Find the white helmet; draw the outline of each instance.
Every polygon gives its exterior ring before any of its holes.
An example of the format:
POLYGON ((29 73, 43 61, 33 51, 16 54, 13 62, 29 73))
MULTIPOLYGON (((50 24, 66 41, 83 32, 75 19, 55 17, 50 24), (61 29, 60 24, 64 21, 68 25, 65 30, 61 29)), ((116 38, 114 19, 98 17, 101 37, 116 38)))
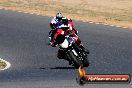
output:
POLYGON ((62 12, 57 12, 56 15, 57 18, 62 18, 63 17, 61 13, 62 12))

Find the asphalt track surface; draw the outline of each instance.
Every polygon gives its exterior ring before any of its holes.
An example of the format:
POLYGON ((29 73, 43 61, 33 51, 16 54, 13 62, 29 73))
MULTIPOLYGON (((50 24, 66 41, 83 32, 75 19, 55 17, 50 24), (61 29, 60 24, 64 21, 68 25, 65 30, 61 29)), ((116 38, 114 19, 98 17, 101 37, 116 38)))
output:
MULTIPOLYGON (((57 50, 59 48, 53 48, 48 45, 49 40, 48 39, 48 33, 50 29, 49 24, 52 17, 39 16, 35 15, 28 14, 15 12, 11 11, 0 10, 0 57, 10 62, 12 66, 8 69, 0 72, 0 88, 132 88, 131 82, 130 84, 87 84, 83 86, 78 85, 76 81, 76 69, 68 65, 68 62, 64 60, 58 60, 56 56, 57 50)), ((89 49, 91 53, 89 56, 90 66, 86 69, 87 73, 100 74, 132 74, 132 29, 126 29, 101 25, 86 23, 74 20, 74 24, 79 32, 79 35, 85 47, 89 49)))

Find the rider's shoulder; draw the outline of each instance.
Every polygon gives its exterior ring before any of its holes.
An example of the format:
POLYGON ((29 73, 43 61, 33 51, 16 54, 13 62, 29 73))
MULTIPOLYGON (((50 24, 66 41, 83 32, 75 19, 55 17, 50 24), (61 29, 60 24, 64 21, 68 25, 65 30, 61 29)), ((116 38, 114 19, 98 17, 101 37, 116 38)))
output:
POLYGON ((53 17, 54 20, 58 18, 54 17, 53 17))
POLYGON ((53 19, 52 18, 51 23, 55 23, 57 22, 53 19))

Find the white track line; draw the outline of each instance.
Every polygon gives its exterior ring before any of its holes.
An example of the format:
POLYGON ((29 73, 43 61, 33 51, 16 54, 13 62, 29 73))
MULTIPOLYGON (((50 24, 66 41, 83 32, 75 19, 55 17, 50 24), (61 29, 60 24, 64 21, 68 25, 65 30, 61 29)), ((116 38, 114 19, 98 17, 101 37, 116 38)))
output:
POLYGON ((29 12, 25 12, 23 13, 27 13, 29 12))
POLYGON ((38 14, 35 14, 39 16, 40 16, 39 12, 38 14))
POLYGON ((120 26, 115 26, 118 27, 122 27, 120 26))
POLYGON ((17 11, 21 13, 23 11, 17 11))
POLYGON ((32 14, 36 14, 34 13, 29 13, 32 14))
POLYGON ((94 23, 97 24, 101 24, 99 23, 94 23))
POLYGON ((95 23, 93 22, 87 22, 90 23, 95 23))
POLYGON ((114 25, 108 25, 111 26, 116 26, 114 25))
POLYGON ((10 62, 9 62, 5 60, 0 58, 0 60, 6 63, 6 67, 2 69, 0 69, 1 70, 5 70, 11 67, 11 66, 10 62))
POLYGON ((126 27, 121 27, 124 28, 128 28, 126 27))
POLYGON ((110 25, 108 24, 102 24, 105 25, 110 25))

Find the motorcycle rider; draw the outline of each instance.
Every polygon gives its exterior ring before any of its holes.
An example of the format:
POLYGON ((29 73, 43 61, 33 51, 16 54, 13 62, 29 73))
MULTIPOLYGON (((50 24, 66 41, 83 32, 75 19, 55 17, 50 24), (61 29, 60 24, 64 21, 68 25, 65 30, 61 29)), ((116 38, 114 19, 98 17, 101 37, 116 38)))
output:
POLYGON ((53 31, 61 25, 61 20, 63 16, 61 13, 62 12, 57 12, 56 15, 57 16, 53 18, 50 23, 51 31, 49 33, 49 37, 51 40, 51 35, 53 31))
POLYGON ((68 32, 72 34, 75 34, 73 33, 77 34, 77 33, 76 29, 75 29, 73 24, 71 20, 70 20, 65 17, 63 18, 62 19, 62 23, 61 21, 62 25, 59 27, 61 28, 67 33, 68 32))
POLYGON ((56 15, 56 17, 55 17, 51 20, 50 25, 51 29, 55 29, 61 25, 61 20, 63 16, 61 13, 62 12, 57 12, 56 15))
POLYGON ((80 39, 78 37, 77 32, 74 27, 72 22, 70 23, 68 19, 66 17, 62 18, 62 23, 61 21, 62 25, 58 27, 60 28, 64 31, 64 35, 69 37, 73 37, 75 40, 77 44, 78 42, 78 46, 81 42, 80 39))
MULTIPOLYGON (((58 43, 57 41, 56 43, 56 39, 59 34, 66 35, 64 36, 72 37, 72 38, 77 45, 79 45, 79 46, 83 51, 87 52, 88 55, 89 53, 90 52, 85 50, 87 49, 84 49, 83 44, 82 46, 81 41, 78 37, 76 33, 76 30, 73 28, 71 24, 70 25, 67 18, 62 18, 62 22, 60 23, 62 23, 61 27, 60 25, 58 29, 57 27, 57 29, 53 31, 51 37, 52 35, 53 41, 49 44, 53 47, 56 47, 58 43)), ((65 55, 65 52, 63 50, 59 49, 58 52, 57 57, 60 59, 66 59, 67 60, 64 55, 65 55)), ((58 40, 64 39, 63 36, 58 40)), ((69 63, 70 64, 71 64, 70 60, 69 63)))
MULTIPOLYGON (((85 51, 89 54, 89 51, 88 50, 86 51, 81 43, 81 40, 79 39, 77 33, 78 35, 78 32, 75 28, 71 19, 67 19, 65 16, 64 18, 60 12, 59 11, 56 15, 56 17, 54 17, 51 21, 50 26, 52 30, 49 32, 50 44, 52 47, 56 47, 57 46, 56 37, 60 34, 67 36, 72 37, 75 43, 79 45, 80 48, 85 51)), ((63 59, 68 60, 65 58, 65 52, 60 49, 59 48, 57 56, 59 59, 63 59)), ((67 60, 70 62, 68 63, 71 64, 71 61, 67 60)), ((62 36, 61 38, 63 38, 62 36)))
POLYGON ((53 44, 54 40, 58 34, 62 34, 66 36, 75 37, 77 38, 75 39, 78 39, 77 32, 75 29, 76 28, 72 28, 74 27, 73 24, 69 23, 69 20, 65 17, 63 17, 61 21, 61 27, 60 25, 57 29, 56 27, 56 30, 53 30, 51 36, 51 44, 53 44))
MULTIPOLYGON (((68 24, 67 26, 71 25, 69 26, 71 26, 70 30, 72 28, 75 32, 77 35, 78 31, 76 31, 76 30, 71 19, 68 19, 61 14, 61 12, 57 12, 56 17, 53 18, 50 23, 51 31, 49 33, 49 37, 51 40, 51 35, 52 33, 55 29, 60 27, 64 22, 65 21, 68 21, 68 23, 66 22, 66 24, 68 24), (63 22, 62 23, 62 21, 63 21, 63 22)), ((64 26, 64 25, 63 24, 63 26, 64 26)))

